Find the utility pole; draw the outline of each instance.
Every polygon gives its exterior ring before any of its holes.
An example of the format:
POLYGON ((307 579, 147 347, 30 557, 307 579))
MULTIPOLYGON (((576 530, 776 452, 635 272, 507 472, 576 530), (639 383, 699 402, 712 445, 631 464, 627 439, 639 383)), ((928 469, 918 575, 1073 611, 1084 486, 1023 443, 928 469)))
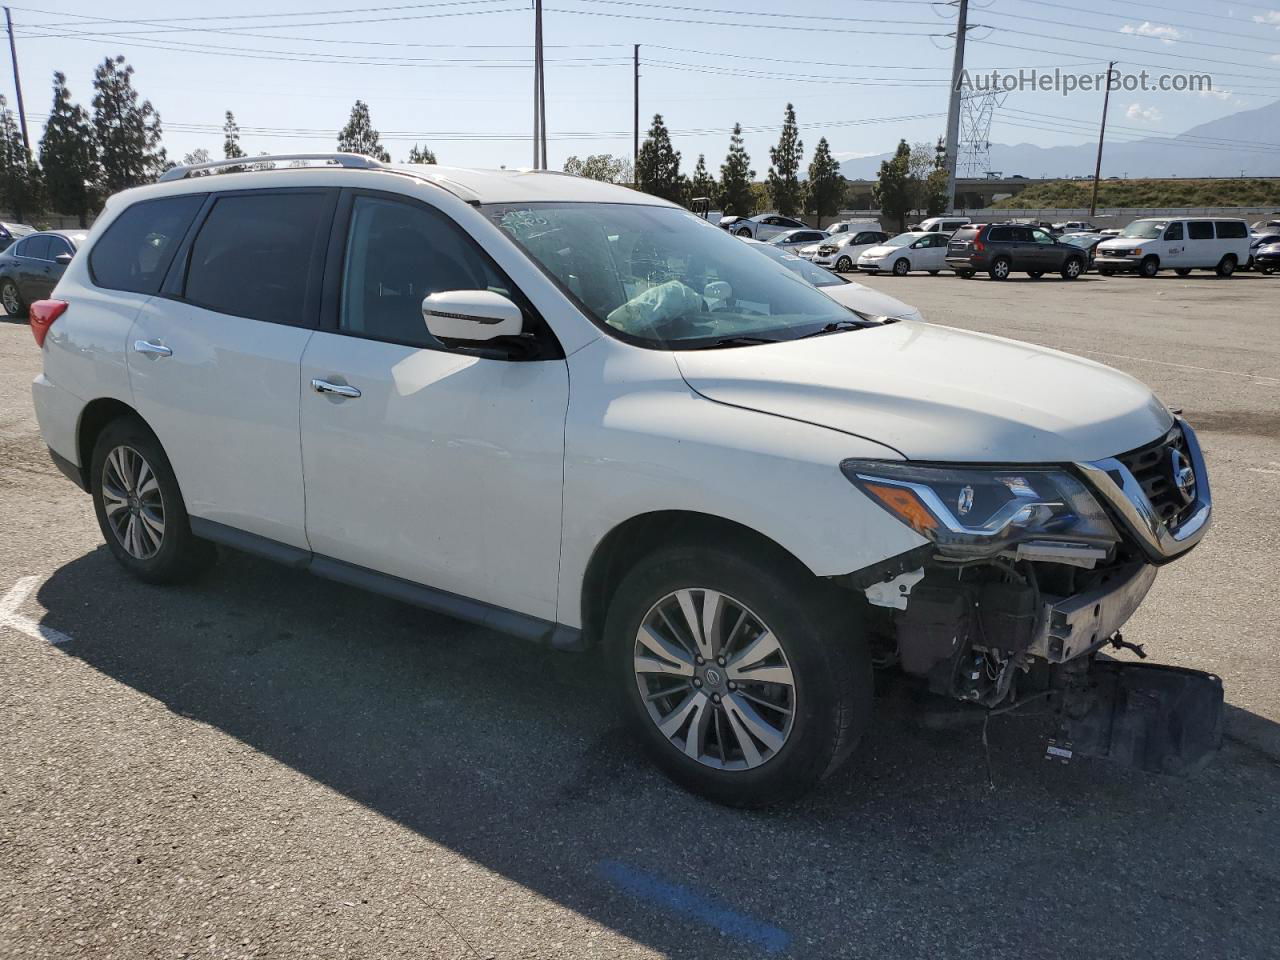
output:
POLYGON ((30 148, 21 83, 11 16, 9 6, 4 6, 6 21, 18 110, 22 136, 25 147, 29 152, 30 148))
POLYGON ((541 49, 539 41, 539 34, 540 22, 535 14, 535 28, 533 70, 533 124, 532 128, 533 154, 532 169, 540 169, 540 102, 541 98, 540 83, 540 57, 541 49))
POLYGON ((635 44, 633 50, 633 80, 634 84, 633 105, 633 180, 636 176, 635 171, 638 166, 638 158, 640 138, 640 116, 639 93, 639 56, 640 44, 635 44))
POLYGON ((948 178, 947 196, 948 212, 955 212, 956 176, 958 156, 959 122, 961 102, 961 82, 964 69, 964 51, 967 28, 968 0, 958 0, 958 14, 955 38, 955 46, 946 138, 946 158, 948 178))
POLYGON ((1112 61, 1108 66, 1104 96, 1104 104, 1100 128, 1097 154, 1089 215, 1092 219, 1096 214, 1097 200, 1106 124, 1112 75, 1116 62, 1112 61))
POLYGON ((542 0, 535 0, 536 22, 536 42, 538 50, 539 125, 541 169, 547 169, 546 96, 545 91, 545 56, 543 39, 542 16, 542 0))

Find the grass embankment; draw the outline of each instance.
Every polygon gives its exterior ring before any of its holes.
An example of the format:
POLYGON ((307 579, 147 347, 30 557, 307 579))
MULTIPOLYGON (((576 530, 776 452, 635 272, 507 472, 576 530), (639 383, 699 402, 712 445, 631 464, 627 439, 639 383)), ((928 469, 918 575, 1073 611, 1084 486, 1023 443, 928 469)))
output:
MULTIPOLYGON (((1098 206, 1103 207, 1275 207, 1280 208, 1280 180, 1242 178, 1238 179, 1194 179, 1180 180, 1146 179, 1102 181, 1099 186, 1098 206)), ((1065 180, 1036 184, 1017 194, 993 204, 996 208, 1013 209, 1079 209, 1089 207, 1092 187, 1092 181, 1065 180)))

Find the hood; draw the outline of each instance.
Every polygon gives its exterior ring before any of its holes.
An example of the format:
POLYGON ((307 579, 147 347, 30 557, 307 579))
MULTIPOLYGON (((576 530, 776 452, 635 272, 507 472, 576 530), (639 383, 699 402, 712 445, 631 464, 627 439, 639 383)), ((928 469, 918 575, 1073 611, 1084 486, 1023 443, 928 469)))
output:
POLYGON ((900 318, 922 319, 917 308, 856 282, 818 287, 821 291, 843 306, 874 316, 884 316, 900 318))
POLYGON ((865 250, 860 256, 860 258, 875 259, 883 258, 896 251, 906 249, 906 245, 898 246, 878 245, 865 250))
POLYGON ((1037 346, 935 325, 910 321, 777 344, 675 353, 683 377, 694 390, 712 400, 828 427, 886 444, 911 459, 965 462, 1013 462, 1036 463, 1094 460, 1126 452, 1160 436, 1172 426, 1172 416, 1141 382, 1101 364, 1037 346))

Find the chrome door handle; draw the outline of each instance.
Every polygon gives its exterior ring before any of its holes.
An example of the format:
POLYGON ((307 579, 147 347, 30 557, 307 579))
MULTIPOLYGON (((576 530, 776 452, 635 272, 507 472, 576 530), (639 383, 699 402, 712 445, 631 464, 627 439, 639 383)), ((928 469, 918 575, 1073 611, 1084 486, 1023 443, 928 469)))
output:
POLYGON ((317 378, 311 380, 312 389, 317 393, 334 395, 346 398, 357 398, 361 397, 361 391, 356 387, 344 384, 336 384, 317 378))
POLYGON ((171 348, 161 343, 143 340, 136 340, 133 345, 134 351, 145 355, 149 355, 155 357, 167 357, 171 356, 173 352, 171 348))

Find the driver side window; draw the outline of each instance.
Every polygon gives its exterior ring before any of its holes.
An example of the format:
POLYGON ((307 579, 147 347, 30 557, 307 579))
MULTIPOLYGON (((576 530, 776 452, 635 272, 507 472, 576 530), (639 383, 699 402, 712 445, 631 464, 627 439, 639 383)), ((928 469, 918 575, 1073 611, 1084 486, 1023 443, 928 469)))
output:
POLYGON ((1041 229, 1031 229, 1032 239, 1038 244, 1047 245, 1052 245, 1054 241, 1053 237, 1041 229))
POLYGON ((1164 234, 1163 239, 1167 241, 1179 241, 1183 239, 1183 226, 1181 222, 1175 222, 1168 227, 1164 234))

